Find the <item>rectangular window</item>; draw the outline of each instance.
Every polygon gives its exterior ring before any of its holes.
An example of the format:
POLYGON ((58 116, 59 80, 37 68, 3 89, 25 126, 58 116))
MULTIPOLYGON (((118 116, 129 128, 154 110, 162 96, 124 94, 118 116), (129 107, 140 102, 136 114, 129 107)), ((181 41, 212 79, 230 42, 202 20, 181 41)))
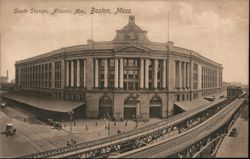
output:
POLYGON ((130 90, 134 90, 134 82, 128 82, 128 86, 129 84, 128 89, 130 90))
POLYGON ((176 95, 176 100, 179 101, 180 101, 180 95, 176 95))

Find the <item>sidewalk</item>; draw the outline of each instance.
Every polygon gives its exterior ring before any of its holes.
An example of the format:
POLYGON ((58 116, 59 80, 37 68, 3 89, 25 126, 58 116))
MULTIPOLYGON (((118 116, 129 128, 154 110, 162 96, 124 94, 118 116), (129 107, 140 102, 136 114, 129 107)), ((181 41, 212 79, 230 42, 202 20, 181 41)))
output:
POLYGON ((150 121, 143 123, 145 122, 140 122, 138 123, 138 127, 136 128, 136 122, 129 120, 126 127, 126 124, 125 126, 126 121, 120 121, 112 122, 114 121, 109 121, 90 119, 82 119, 71 123, 69 122, 63 122, 62 124, 63 130, 69 133, 72 137, 72 138, 77 137, 84 139, 84 141, 87 141, 101 138, 118 134, 118 130, 122 131, 120 132, 122 133, 145 126, 161 121, 161 119, 150 119, 150 121), (72 124, 72 131, 70 131, 70 124, 72 124), (107 129, 109 124, 110 125, 110 130, 107 129))

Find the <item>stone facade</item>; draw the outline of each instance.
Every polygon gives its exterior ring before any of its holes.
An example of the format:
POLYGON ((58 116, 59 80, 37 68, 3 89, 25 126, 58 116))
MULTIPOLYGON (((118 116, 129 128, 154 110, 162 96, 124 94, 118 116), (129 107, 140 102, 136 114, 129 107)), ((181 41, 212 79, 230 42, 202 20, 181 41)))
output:
POLYGON ((177 101, 189 101, 209 95, 220 93, 222 86, 222 65, 210 60, 191 50, 186 49, 174 46, 174 42, 161 43, 151 42, 147 37, 147 31, 145 31, 135 24, 135 16, 130 16, 128 24, 120 30, 117 30, 114 40, 106 42, 96 42, 90 39, 86 45, 75 46, 64 48, 45 54, 16 62, 16 85, 20 90, 31 92, 35 95, 42 96, 44 95, 63 100, 85 101, 85 116, 89 118, 97 118, 107 114, 117 119, 131 118, 131 112, 135 118, 140 118, 147 120, 151 117, 165 118, 173 115, 174 111, 174 103, 177 101))

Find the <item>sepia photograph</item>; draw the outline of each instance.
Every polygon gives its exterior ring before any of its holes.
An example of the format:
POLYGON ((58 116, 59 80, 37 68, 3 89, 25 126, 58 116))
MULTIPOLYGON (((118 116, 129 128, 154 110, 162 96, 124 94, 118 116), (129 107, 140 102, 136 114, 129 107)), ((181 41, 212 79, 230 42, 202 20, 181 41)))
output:
POLYGON ((0 0, 0 158, 226 158, 249 158, 249 153, 249 79, 249 0, 108 0, 0 0))

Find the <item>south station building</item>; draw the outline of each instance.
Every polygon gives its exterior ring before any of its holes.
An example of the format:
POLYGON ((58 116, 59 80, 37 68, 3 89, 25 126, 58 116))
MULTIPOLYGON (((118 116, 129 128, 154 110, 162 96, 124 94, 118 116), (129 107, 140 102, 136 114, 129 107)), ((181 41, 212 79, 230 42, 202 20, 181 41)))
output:
POLYGON ((78 116, 89 118, 95 118, 104 117, 108 115, 117 120, 137 118, 147 120, 152 117, 155 118, 165 118, 173 115, 175 106, 179 103, 195 101, 206 96, 212 96, 221 92, 222 84, 222 65, 202 56, 198 53, 190 50, 174 46, 173 42, 169 41, 165 43, 152 42, 147 37, 147 31, 145 31, 135 24, 135 17, 130 15, 128 24, 121 29, 116 31, 116 36, 112 41, 96 42, 92 40, 88 40, 87 44, 83 45, 62 48, 45 54, 33 57, 16 62, 16 91, 4 97, 28 104, 42 110, 67 113, 75 109, 79 106, 83 108, 78 111, 78 116))

